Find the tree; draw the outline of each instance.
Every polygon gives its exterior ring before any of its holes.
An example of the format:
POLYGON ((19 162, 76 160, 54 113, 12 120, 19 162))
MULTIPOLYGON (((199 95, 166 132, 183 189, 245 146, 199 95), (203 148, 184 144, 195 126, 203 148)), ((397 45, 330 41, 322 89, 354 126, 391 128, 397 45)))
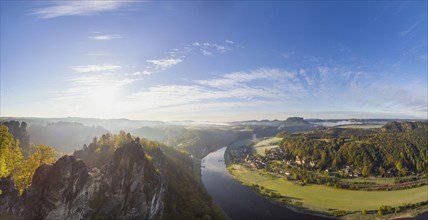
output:
POLYGON ((369 176, 370 174, 370 170, 369 165, 368 167, 367 165, 363 167, 362 171, 362 175, 365 177, 369 176))
POLYGON ((384 176, 386 172, 384 168, 381 166, 379 168, 379 173, 383 176, 384 176))
POLYGON ((21 193, 27 188, 31 185, 32 178, 37 168, 42 164, 50 164, 54 163, 57 159, 57 152, 49 146, 39 145, 35 147, 35 152, 32 154, 17 167, 16 171, 13 175, 14 180, 17 188, 19 189, 21 193))
POLYGON ((0 177, 9 176, 15 170, 18 165, 22 162, 23 158, 21 151, 19 147, 19 141, 17 140, 15 141, 13 137, 9 132, 7 127, 2 125, 1 127, 0 125, 0 177))

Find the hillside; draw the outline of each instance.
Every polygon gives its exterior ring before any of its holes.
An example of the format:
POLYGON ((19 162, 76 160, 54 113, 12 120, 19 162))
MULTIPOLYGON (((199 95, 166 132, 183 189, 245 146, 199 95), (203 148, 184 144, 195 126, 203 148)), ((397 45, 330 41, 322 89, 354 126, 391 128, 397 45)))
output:
POLYGON ((54 147, 57 151, 64 152, 68 153, 80 148, 85 144, 91 141, 93 137, 99 136, 108 131, 102 127, 98 126, 86 126, 80 123, 74 122, 61 122, 50 123, 46 125, 33 125, 28 127, 28 133, 31 139, 31 142, 35 144, 43 144, 48 145, 54 147))
POLYGON ((103 219, 107 218, 122 219, 199 219, 203 218, 216 219, 222 219, 223 215, 212 203, 210 198, 193 177, 193 164, 189 157, 173 149, 145 139, 133 138, 128 134, 122 133, 116 135, 104 134, 98 141, 95 137, 93 142, 83 149, 75 152, 73 156, 64 156, 52 165, 43 164, 37 168, 32 180, 31 186, 20 195, 12 179, 5 177, 0 179, 0 202, 0 215, 16 218, 33 219, 103 219))

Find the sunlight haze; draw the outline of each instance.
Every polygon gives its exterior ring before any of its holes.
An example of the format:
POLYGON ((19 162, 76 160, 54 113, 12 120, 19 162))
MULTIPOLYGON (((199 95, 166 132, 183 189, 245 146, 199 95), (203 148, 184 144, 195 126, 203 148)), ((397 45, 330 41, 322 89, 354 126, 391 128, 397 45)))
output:
POLYGON ((201 1, 27 1, 1 1, 1 116, 127 118, 131 119, 162 120, 230 121, 256 119, 284 119, 290 116, 301 116, 307 118, 390 118, 427 119, 427 1, 348 1, 344 2, 332 1, 286 1, 252 2, 236 1, 205 2, 201 1))

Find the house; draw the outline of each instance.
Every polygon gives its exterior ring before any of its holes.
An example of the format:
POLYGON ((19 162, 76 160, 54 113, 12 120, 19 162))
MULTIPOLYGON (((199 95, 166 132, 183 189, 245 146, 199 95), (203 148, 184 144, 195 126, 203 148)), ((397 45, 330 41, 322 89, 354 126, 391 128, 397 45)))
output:
POLYGON ((295 160, 296 164, 301 165, 302 165, 302 160, 300 159, 298 155, 296 155, 296 159, 295 160))

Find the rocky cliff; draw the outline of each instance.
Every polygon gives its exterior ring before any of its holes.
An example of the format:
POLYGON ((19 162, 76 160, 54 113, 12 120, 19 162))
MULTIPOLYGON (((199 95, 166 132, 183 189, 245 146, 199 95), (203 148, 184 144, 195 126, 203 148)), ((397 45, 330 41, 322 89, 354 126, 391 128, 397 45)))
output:
POLYGON ((161 175, 147 158, 146 153, 142 150, 141 145, 131 142, 116 150, 113 156, 113 160, 101 169, 99 175, 96 176, 94 186, 94 195, 92 201, 92 206, 95 216, 103 218, 122 219, 152 219, 162 212, 163 207, 162 198, 165 188, 165 181, 161 175))
POLYGON ((382 131, 387 132, 410 132, 419 129, 428 129, 428 123, 427 121, 423 122, 424 121, 410 122, 409 121, 403 122, 392 121, 390 122, 389 122, 381 128, 382 131))
POLYGON ((94 218, 117 219, 153 219, 161 214, 163 210, 163 204, 162 199, 164 195, 166 182, 164 178, 147 158, 146 154, 140 145, 135 142, 131 142, 116 150, 111 161, 104 166, 97 172, 88 172, 85 163, 74 156, 64 156, 52 165, 42 165, 36 171, 33 177, 32 185, 20 196, 14 185, 13 181, 8 178, 1 178, 0 183, 0 188, 2 192, 0 196, 0 216, 10 216, 27 219, 89 219, 94 218))

